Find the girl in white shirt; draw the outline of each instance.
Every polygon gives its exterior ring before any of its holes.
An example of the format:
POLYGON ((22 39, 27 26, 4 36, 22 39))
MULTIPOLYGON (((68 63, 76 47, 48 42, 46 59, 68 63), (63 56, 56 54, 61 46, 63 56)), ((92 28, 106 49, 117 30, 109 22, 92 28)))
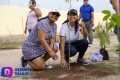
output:
POLYGON ((76 10, 75 9, 71 9, 69 12, 68 10, 67 19, 63 24, 60 30, 60 35, 59 33, 60 39, 60 45, 61 61, 61 65, 64 69, 65 67, 66 69, 69 58, 69 40, 70 42, 70 57, 74 56, 74 54, 75 56, 78 51, 79 53, 78 57, 77 62, 83 65, 88 63, 84 61, 83 58, 84 55, 88 47, 88 41, 85 39, 79 40, 79 36, 80 32, 84 35, 82 36, 87 36, 87 31, 83 22, 81 22, 81 27, 79 26, 78 19, 78 14, 76 10), (70 40, 69 38, 70 35, 70 40))

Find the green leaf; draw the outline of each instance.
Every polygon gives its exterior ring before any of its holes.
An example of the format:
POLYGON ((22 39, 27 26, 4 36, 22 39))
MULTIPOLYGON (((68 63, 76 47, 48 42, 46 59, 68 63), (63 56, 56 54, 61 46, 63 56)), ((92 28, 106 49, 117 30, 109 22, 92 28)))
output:
POLYGON ((116 18, 115 16, 116 20, 116 24, 120 27, 120 14, 116 14, 116 18))
POLYGON ((103 21, 105 21, 111 16, 111 12, 108 10, 103 10, 102 13, 105 14, 106 14, 103 19, 103 21))
POLYGON ((115 24, 114 26, 114 22, 110 21, 112 22, 109 22, 109 24, 108 31, 112 29, 113 27, 114 29, 115 24))
POLYGON ((103 10, 102 13, 105 14, 111 15, 111 12, 108 10, 103 10))
POLYGON ((117 16, 118 15, 115 14, 111 15, 112 20, 115 22, 116 22, 117 18, 117 16))
POLYGON ((105 15, 103 19, 103 21, 105 21, 110 17, 109 13, 108 15, 105 15))

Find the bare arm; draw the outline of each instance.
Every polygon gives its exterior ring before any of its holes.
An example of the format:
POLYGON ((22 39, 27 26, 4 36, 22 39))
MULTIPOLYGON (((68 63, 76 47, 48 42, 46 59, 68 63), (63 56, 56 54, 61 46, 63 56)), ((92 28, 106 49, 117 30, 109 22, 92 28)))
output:
POLYGON ((57 39, 57 33, 56 31, 54 40, 56 43, 57 39))
POLYGON ((58 56, 54 53, 54 52, 49 46, 45 39, 46 39, 47 33, 41 30, 38 30, 38 39, 40 43, 41 43, 43 47, 50 55, 54 60, 56 60, 58 56))
POLYGON ((67 63, 65 59, 64 49, 65 47, 65 37, 61 36, 60 37, 60 47, 61 59, 61 67, 63 68, 67 68, 67 63))
POLYGON ((65 54, 64 53, 65 41, 65 37, 61 36, 60 37, 60 47, 61 59, 64 59, 65 54))
POLYGON ((42 13, 40 9, 35 7, 34 7, 32 4, 29 8, 35 12, 38 17, 42 17, 42 13))
POLYGON ((35 8, 34 10, 36 14, 38 17, 42 17, 42 13, 40 9, 39 8, 35 8))
POLYGON ((56 33, 54 33, 55 35, 55 37, 50 39, 50 47, 53 51, 54 49, 54 45, 56 41, 56 33))
POLYGON ((119 1, 117 0, 111 0, 113 7, 116 13, 119 13, 119 1))
POLYGON ((81 32, 84 37, 86 37, 88 34, 87 30, 84 23, 82 21, 80 25, 82 27, 81 32))
POLYGON ((81 18, 81 14, 79 14, 78 20, 80 21, 81 18))

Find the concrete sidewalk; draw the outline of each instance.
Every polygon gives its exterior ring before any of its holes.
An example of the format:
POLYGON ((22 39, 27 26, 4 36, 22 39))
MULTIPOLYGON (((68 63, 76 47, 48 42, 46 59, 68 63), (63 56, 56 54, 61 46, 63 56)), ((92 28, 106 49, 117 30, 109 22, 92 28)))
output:
POLYGON ((0 69, 5 66, 10 66, 14 68, 19 67, 21 67, 20 60, 21 55, 22 57, 22 50, 20 49, 15 49, 11 50, 1 50, 0 53, 0 69))

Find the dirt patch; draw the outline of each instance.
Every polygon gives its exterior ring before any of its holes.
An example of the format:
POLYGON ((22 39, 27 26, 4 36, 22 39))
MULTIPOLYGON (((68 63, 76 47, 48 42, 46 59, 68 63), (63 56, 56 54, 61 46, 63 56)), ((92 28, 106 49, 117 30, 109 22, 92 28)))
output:
POLYGON ((53 69, 47 69, 43 71, 34 71, 30 73, 33 78, 40 79, 55 79, 70 80, 83 80, 88 79, 86 80, 91 79, 94 77, 98 78, 100 77, 104 77, 106 76, 115 74, 116 73, 109 71, 111 70, 105 69, 100 69, 92 65, 82 66, 77 63, 73 63, 71 64, 71 68, 70 70, 66 69, 62 69, 60 66, 60 65, 55 66, 53 69))

